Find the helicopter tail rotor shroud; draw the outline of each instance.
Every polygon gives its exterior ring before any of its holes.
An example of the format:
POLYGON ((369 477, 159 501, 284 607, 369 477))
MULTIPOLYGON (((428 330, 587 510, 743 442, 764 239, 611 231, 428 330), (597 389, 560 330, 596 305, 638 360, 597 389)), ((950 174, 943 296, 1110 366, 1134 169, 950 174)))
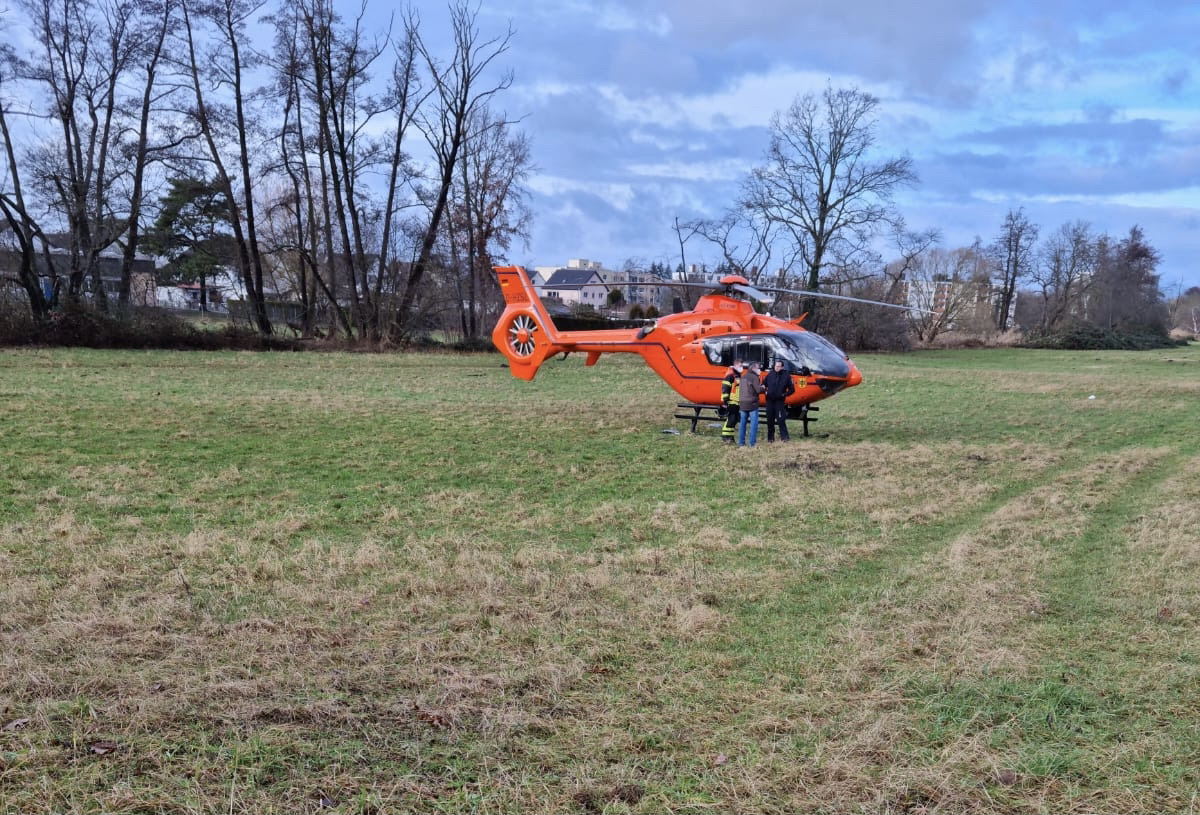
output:
POLYGON ((496 267, 496 274, 507 307, 495 326, 492 336, 493 343, 507 358, 513 375, 523 380, 532 380, 541 364, 556 351, 557 332, 549 315, 517 267, 496 267))

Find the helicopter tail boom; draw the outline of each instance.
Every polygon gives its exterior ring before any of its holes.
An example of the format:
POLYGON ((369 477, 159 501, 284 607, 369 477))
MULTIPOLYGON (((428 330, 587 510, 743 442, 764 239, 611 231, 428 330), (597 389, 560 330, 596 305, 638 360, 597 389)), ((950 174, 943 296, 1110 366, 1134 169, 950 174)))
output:
POLYGON ((532 380, 541 364, 551 356, 560 353, 583 352, 587 354, 586 364, 591 367, 603 353, 630 352, 645 355, 658 347, 640 342, 647 332, 631 329, 561 330, 557 328, 523 269, 517 266, 494 267, 507 306, 492 332, 493 345, 508 359, 512 375, 525 380, 532 380))

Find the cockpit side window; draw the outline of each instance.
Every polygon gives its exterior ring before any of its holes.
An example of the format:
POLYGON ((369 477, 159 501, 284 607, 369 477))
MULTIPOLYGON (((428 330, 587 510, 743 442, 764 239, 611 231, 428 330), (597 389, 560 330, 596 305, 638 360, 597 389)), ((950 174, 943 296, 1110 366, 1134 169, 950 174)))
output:
POLYGON ((706 357, 711 364, 726 367, 731 366, 736 359, 741 358, 745 342, 739 342, 734 338, 709 339, 703 343, 706 357))
POLYGON ((737 358, 747 363, 756 362, 765 367, 776 355, 771 343, 772 338, 764 337, 752 340, 742 339, 716 339, 705 341, 703 345, 706 357, 711 365, 731 366, 737 358))
POLYGON ((771 355, 767 337, 737 342, 737 357, 748 363, 756 362, 765 367, 771 355))
POLYGON ((767 334, 750 337, 730 337, 709 339, 703 342, 704 354, 711 365, 726 367, 732 365, 735 359, 741 359, 747 363, 758 362, 765 370, 769 370, 776 360, 784 361, 784 369, 791 373, 806 376, 813 374, 841 377, 848 375, 849 365, 843 352, 823 337, 809 332, 783 331, 774 334, 767 334))
POLYGON ((800 357, 793 346, 778 335, 766 338, 769 346, 768 351, 769 357, 766 363, 768 371, 772 369, 776 361, 782 362, 786 372, 807 376, 812 373, 811 368, 800 357))

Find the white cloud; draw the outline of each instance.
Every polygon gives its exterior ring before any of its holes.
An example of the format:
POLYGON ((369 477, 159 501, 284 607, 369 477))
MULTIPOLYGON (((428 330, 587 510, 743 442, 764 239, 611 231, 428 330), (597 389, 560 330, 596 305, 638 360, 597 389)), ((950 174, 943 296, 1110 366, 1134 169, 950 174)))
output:
POLYGON ((640 14, 633 10, 622 7, 616 3, 603 3, 595 15, 595 21, 598 26, 607 30, 620 32, 643 31, 658 37, 665 37, 671 33, 672 26, 668 17, 664 13, 650 14, 640 14))
POLYGON ((635 197, 634 185, 627 183, 609 183, 557 176, 540 175, 531 180, 529 185, 531 190, 542 195, 558 198, 579 194, 592 196, 605 202, 614 209, 624 211, 629 209, 635 197))
POLYGON ((664 178, 692 182, 728 182, 735 181, 744 176, 753 167, 752 163, 743 159, 727 159, 715 161, 701 161, 667 160, 655 163, 633 163, 626 165, 626 170, 635 175, 656 178, 664 178))
POLYGON ((616 121, 624 123, 652 123, 665 127, 687 128, 693 131, 767 127, 773 115, 785 109, 797 96, 807 93, 819 93, 829 84, 836 86, 855 85, 870 93, 889 93, 890 89, 880 84, 873 88, 867 83, 856 82, 850 77, 796 70, 782 66, 763 73, 749 73, 731 79, 724 87, 703 93, 664 95, 635 95, 625 88, 612 84, 599 85, 595 88, 608 105, 607 113, 616 121))
POLYGON ((1158 208, 1173 209, 1183 211, 1188 210, 1200 217, 1200 184, 1191 186, 1170 190, 1130 193, 1097 198, 1096 201, 1106 201, 1128 207, 1153 209, 1158 208))

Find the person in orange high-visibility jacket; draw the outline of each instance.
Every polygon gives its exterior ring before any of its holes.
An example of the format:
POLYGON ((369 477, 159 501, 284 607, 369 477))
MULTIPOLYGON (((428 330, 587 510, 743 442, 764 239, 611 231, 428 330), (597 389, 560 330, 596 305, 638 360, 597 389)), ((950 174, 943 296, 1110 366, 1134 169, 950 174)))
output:
POLYGON ((724 411, 725 422, 721 430, 722 442, 732 444, 735 440, 740 417, 739 406, 739 398, 740 378, 744 368, 743 361, 738 358, 728 370, 722 381, 720 409, 724 411))

